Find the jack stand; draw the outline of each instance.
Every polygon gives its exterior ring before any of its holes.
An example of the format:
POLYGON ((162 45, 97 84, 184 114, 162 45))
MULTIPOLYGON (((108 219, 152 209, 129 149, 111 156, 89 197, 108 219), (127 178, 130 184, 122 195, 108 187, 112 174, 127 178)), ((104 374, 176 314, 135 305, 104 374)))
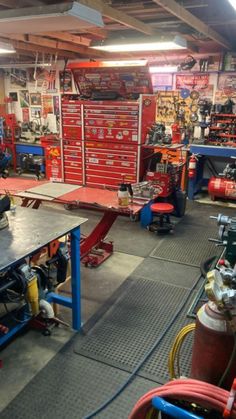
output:
POLYGON ((29 327, 30 327, 37 330, 42 330, 42 334, 45 336, 50 336, 52 333, 52 329, 59 326, 59 324, 61 324, 67 327, 71 327, 67 323, 61 320, 56 317, 54 317, 50 319, 42 317, 40 313, 38 316, 31 319, 29 323, 29 327))

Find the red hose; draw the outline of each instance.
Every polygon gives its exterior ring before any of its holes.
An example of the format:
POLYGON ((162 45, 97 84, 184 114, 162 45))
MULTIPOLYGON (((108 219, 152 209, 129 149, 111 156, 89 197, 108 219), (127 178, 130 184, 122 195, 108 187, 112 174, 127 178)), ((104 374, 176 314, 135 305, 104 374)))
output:
MULTIPOLYGON (((181 379, 172 381, 160 387, 151 390, 139 399, 128 418, 131 419, 144 419, 148 412, 151 406, 152 397, 156 396, 170 399, 186 401, 190 403, 195 403, 203 408, 214 410, 223 414, 225 408, 229 397, 229 392, 225 390, 210 384, 201 381, 189 379, 181 379)), ((236 402, 234 405, 231 416, 231 419, 236 419, 236 402)))

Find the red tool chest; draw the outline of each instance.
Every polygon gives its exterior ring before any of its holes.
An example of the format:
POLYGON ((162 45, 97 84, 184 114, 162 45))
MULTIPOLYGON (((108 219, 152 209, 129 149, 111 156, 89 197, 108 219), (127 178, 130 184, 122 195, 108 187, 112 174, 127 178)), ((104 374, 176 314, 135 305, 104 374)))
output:
POLYGON ((156 100, 154 95, 141 95, 138 101, 100 101, 76 100, 76 95, 68 95, 64 94, 62 98, 62 123, 63 145, 64 177, 65 182, 99 187, 100 186, 116 188, 123 180, 128 183, 134 183, 140 180, 142 175, 141 152, 141 146, 145 141, 148 128, 152 125, 155 120, 156 106, 156 100))
POLYGON ((68 183, 83 184, 83 164, 82 141, 82 117, 83 107, 81 102, 72 97, 68 95, 64 95, 62 99, 62 104, 61 108, 62 112, 62 141, 63 159, 64 177, 64 181, 68 183))

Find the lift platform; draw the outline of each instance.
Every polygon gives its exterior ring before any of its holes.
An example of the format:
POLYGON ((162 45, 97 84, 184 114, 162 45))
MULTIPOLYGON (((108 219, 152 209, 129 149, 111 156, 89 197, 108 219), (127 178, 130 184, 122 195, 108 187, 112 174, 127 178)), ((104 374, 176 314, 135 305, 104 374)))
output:
POLYGON ((81 260, 86 266, 95 267, 99 265, 109 257, 113 252, 113 243, 105 240, 111 227, 119 215, 129 217, 134 220, 140 217, 142 227, 146 227, 151 221, 151 216, 150 204, 154 201, 149 199, 134 200, 127 208, 120 208, 118 204, 117 191, 105 189, 93 188, 85 187, 63 183, 55 183, 44 181, 28 180, 20 178, 8 178, 1 184, 5 187, 0 190, 0 194, 8 192, 13 196, 21 198, 23 207, 30 207, 34 209, 38 209, 42 202, 46 202, 62 204, 68 209, 79 208, 85 208, 99 211, 103 214, 99 222, 89 236, 81 238, 80 256, 81 260))

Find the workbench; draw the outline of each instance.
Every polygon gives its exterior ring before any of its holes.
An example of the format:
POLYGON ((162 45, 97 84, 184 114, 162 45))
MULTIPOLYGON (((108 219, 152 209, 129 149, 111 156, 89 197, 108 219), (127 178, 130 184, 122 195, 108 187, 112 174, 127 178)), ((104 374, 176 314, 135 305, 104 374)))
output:
POLYGON ((203 185, 207 185, 207 181, 204 177, 204 167, 207 157, 219 157, 227 159, 231 157, 236 157, 236 147, 211 146, 207 145, 202 145, 192 144, 190 147, 190 154, 194 154, 197 155, 197 170, 196 177, 192 179, 189 179, 188 186, 188 198, 193 200, 195 195, 200 191, 203 185))
POLYGON ((113 243, 104 241, 108 232, 119 215, 131 217, 132 222, 140 216, 141 227, 146 228, 152 221, 152 213, 150 209, 153 200, 149 199, 136 200, 126 208, 120 208, 118 204, 117 191, 105 189, 92 188, 62 183, 55 183, 44 181, 39 182, 34 180, 28 180, 20 178, 8 178, 2 182, 3 190, 0 189, 0 194, 7 190, 11 194, 22 199, 22 206, 38 209, 42 202, 47 202, 63 204, 68 208, 85 208, 99 211, 103 214, 99 222, 89 236, 82 238, 80 250, 80 257, 84 263, 90 266, 96 266, 100 264, 110 256, 113 251, 113 243))
MULTIPOLYGON (((21 154, 31 154, 35 156, 35 155, 43 157, 44 155, 44 147, 39 143, 37 143, 21 142, 20 141, 15 143, 16 155, 16 156, 19 156, 21 154)), ((41 172, 44 173, 45 171, 45 166, 43 163, 40 167, 41 172)), ((20 159, 17 157, 17 165, 19 166, 20 159)))
MULTIPOLYGON (((24 261, 24 259, 37 252, 52 241, 60 238, 70 233, 71 239, 71 274, 72 298, 60 296, 55 293, 48 293, 47 297, 47 301, 65 306, 72 310, 72 315, 73 329, 80 330, 81 326, 81 298, 80 275, 80 260, 79 256, 80 250, 80 225, 86 221, 86 219, 69 215, 65 218, 64 214, 59 214, 55 217, 54 212, 43 210, 34 211, 33 209, 18 207, 14 212, 8 211, 9 226, 0 231, 0 252, 1 256, 0 263, 0 273, 5 271, 10 268, 15 266, 24 261)), ((6 335, 0 337, 0 346, 4 344, 23 328, 30 320, 26 305, 23 322, 14 324, 6 335)))

